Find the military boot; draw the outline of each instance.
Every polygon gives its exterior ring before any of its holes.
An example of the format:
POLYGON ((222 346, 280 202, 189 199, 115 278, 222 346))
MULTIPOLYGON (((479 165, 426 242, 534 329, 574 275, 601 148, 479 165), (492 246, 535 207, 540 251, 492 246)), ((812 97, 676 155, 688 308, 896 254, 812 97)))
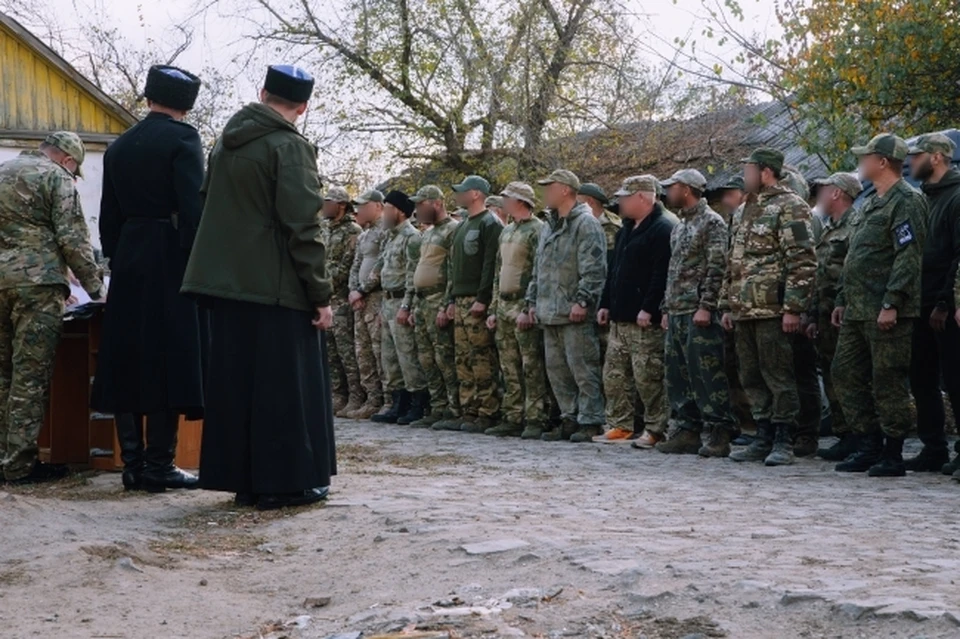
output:
POLYGON ((429 414, 410 424, 411 428, 431 428, 438 423, 444 420, 457 419, 457 417, 453 412, 448 409, 442 410, 436 409, 438 410, 432 410, 429 414))
POLYGON ((431 426, 432 430, 439 431, 460 431, 464 420, 466 416, 458 416, 454 417, 445 417, 431 426))
POLYGON ((169 489, 195 489, 199 487, 199 481, 196 476, 180 469, 174 464, 177 442, 179 415, 171 412, 159 412, 146 416, 146 448, 144 453, 145 465, 142 477, 142 486, 147 492, 161 493, 169 489))
POLYGON ((659 452, 667 454, 698 454, 703 446, 700 433, 687 428, 677 428, 673 434, 665 441, 657 443, 655 447, 659 452))
POLYGON ((540 440, 545 431, 545 424, 533 422, 535 423, 527 423, 520 436, 521 439, 530 440, 540 440))
POLYGON ((142 477, 144 470, 144 435, 142 418, 129 413, 115 415, 115 425, 123 463, 122 483, 126 491, 143 490, 142 483, 142 477))
POLYGON ((500 437, 520 437, 524 431, 523 425, 518 423, 506 421, 501 421, 496 425, 484 431, 485 435, 500 437))
POLYGON ((836 465, 835 470, 838 472, 867 472, 871 467, 879 462, 883 450, 884 442, 883 433, 878 429, 874 432, 862 435, 859 438, 858 450, 852 455, 844 461, 836 465))
POLYGON ((388 409, 372 416, 371 421, 378 423, 395 423, 401 414, 401 405, 406 391, 397 390, 392 392, 392 402, 388 409))
POLYGON ((581 443, 592 442, 594 437, 601 434, 603 431, 603 426, 600 424, 581 425, 577 431, 571 434, 569 441, 576 443, 581 443))
POLYGON ((816 436, 806 435, 798 435, 795 439, 793 447, 793 454, 797 457, 810 457, 816 454, 818 450, 819 442, 818 438, 816 436))
POLYGON ((712 426, 709 433, 706 444, 699 449, 698 454, 703 457, 728 457, 731 452, 730 442, 733 435, 729 427, 717 424, 712 426))
POLYGON ((765 466, 776 466, 793 464, 795 460, 794 445, 790 424, 777 424, 775 427, 775 432, 773 444, 770 454, 764 460, 765 466))
POLYGON ((347 414, 347 417, 353 419, 366 420, 377 414, 383 407, 382 398, 375 396, 368 396, 366 402, 358 409, 347 414))
POLYGON ((399 425, 408 425, 423 418, 429 405, 429 392, 425 390, 411 392, 407 411, 399 416, 396 423, 399 425))
POLYGON ((764 461, 771 452, 773 445, 773 429, 769 421, 764 420, 760 420, 757 424, 756 434, 751 442, 745 449, 732 452, 728 458, 738 462, 751 461, 764 461))
POLYGON ((497 425, 496 423, 491 417, 475 416, 470 421, 465 420, 461 425, 461 432, 472 434, 481 434, 497 425))
POLYGON ((346 406, 348 404, 349 400, 347 396, 335 393, 332 397, 334 415, 337 416, 341 413, 346 406))
POLYGON ((846 459, 857 451, 859 437, 854 433, 840 433, 838 441, 828 448, 820 448, 817 453, 817 456, 824 460, 838 462, 846 459))
POLYGON ((949 462, 949 453, 947 447, 937 448, 929 446, 924 446, 918 455, 905 462, 905 469, 909 471, 918 472, 941 472, 943 466, 949 462))
POLYGON ((362 387, 356 384, 356 387, 350 389, 348 402, 342 410, 335 414, 336 417, 343 418, 351 418, 351 414, 357 411, 364 406, 367 400, 366 394, 362 387))
POLYGON ((873 477, 902 477, 906 475, 906 470, 902 455, 902 451, 904 443, 904 438, 900 437, 886 437, 883 448, 880 460, 877 464, 871 466, 867 472, 868 476, 873 477))
POLYGON ((574 420, 565 417, 558 426, 542 434, 541 441, 557 441, 568 440, 575 433, 579 430, 579 424, 574 420))

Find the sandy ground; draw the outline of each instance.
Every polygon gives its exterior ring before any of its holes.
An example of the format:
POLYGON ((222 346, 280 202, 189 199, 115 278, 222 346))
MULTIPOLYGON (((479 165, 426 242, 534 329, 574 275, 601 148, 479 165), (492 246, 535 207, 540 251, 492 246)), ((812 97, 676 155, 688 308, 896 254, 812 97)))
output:
POLYGON ((123 495, 117 475, 81 476, 51 486, 0 489, 0 638, 159 639, 425 637, 633 637, 689 639, 708 637, 960 637, 960 485, 937 474, 885 480, 833 473, 829 464, 810 460, 779 469, 632 450, 626 446, 529 442, 350 422, 338 424, 341 470, 327 505, 277 514, 234 509, 228 495, 203 492, 123 495))

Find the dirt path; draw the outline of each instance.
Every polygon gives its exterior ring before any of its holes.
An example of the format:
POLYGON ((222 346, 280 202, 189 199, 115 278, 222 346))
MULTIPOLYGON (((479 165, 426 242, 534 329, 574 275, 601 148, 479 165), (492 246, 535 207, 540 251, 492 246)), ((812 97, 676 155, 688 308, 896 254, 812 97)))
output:
POLYGON ((327 506, 278 515, 236 510, 224 494, 123 495, 116 475, 100 475, 32 489, 0 489, 0 638, 45 637, 95 639, 354 638, 420 630, 422 637, 635 637, 685 639, 709 637, 960 637, 960 486, 941 475, 879 480, 833 473, 828 464, 814 460, 779 469, 634 451, 622 446, 551 444, 351 423, 339 424, 341 471, 327 506))

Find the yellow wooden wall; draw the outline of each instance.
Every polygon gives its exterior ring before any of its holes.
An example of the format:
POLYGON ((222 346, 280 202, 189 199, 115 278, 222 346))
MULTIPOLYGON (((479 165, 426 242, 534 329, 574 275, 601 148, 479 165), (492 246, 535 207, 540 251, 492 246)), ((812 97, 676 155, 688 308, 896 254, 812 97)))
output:
POLYGON ((97 134, 120 134, 129 126, 103 105, 99 100, 66 74, 51 64, 0 23, 0 130, 31 131, 69 130, 97 134))

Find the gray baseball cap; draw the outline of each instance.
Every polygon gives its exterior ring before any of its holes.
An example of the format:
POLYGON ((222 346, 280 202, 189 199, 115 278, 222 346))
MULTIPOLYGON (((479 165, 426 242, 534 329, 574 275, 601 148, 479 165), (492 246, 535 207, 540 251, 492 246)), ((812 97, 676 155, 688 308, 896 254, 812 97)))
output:
POLYGON ((678 183, 683 184, 702 192, 706 189, 707 181, 705 177, 696 169, 687 168, 676 171, 671 177, 660 182, 661 186, 665 188, 678 183))

